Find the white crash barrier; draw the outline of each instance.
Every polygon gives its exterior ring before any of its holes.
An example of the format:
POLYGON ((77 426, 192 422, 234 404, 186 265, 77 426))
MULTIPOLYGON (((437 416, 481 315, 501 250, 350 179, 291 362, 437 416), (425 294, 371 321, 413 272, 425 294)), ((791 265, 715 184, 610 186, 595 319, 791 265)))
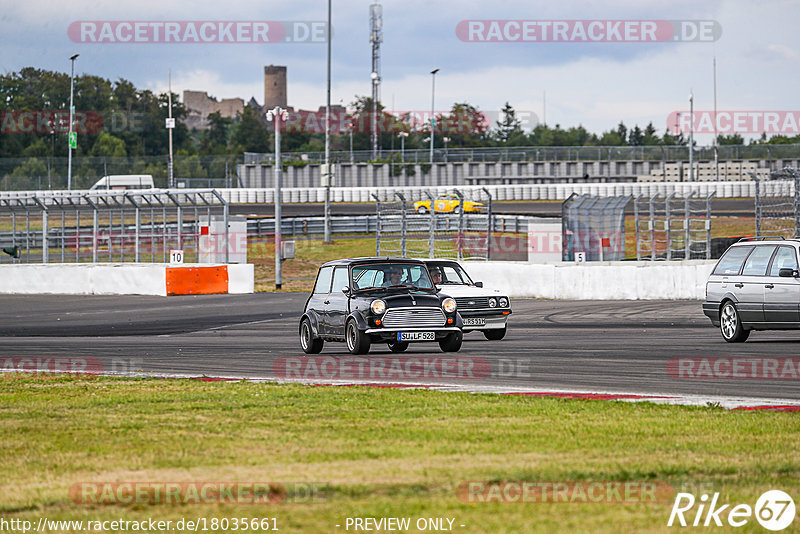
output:
MULTIPOLYGON (((87 264, 8 264, 0 266, 0 294, 118 295, 146 295, 167 296, 167 269, 227 267, 227 291, 215 291, 219 293, 242 294, 254 292, 254 264, 231 264, 226 266, 211 264, 191 264, 135 263, 121 264, 103 263, 87 264)), ((186 279, 191 278, 191 274, 187 273, 186 279)))
POLYGON ((680 299, 701 300, 705 298, 705 283, 717 260, 690 260, 670 262, 608 262, 537 264, 518 262, 462 262, 463 266, 475 281, 482 281, 485 287, 496 289, 513 297, 546 298, 576 300, 617 300, 680 299))

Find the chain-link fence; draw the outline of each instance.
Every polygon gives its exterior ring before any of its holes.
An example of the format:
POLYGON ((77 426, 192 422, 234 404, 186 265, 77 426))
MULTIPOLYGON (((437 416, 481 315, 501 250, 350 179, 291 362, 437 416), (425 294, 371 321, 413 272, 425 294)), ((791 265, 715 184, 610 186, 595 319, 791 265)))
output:
POLYGON ((170 250, 182 250, 185 262, 204 262, 206 257, 225 258, 231 248, 230 235, 222 230, 220 236, 213 233, 215 226, 228 228, 229 215, 227 202, 216 190, 173 190, 156 192, 142 191, 111 191, 67 194, 7 195, 0 197, 0 262, 46 263, 119 262, 168 262, 170 250))
POLYGON ((567 261, 574 261, 581 258, 585 261, 617 261, 625 258, 625 208, 633 196, 604 197, 588 195, 578 195, 574 193, 562 204, 562 225, 563 245, 562 260, 567 261))
POLYGON ((680 197, 673 193, 667 196, 657 195, 648 197, 644 195, 634 198, 634 224, 636 231, 636 260, 712 259, 711 230, 711 200, 715 197, 714 193, 705 197, 698 197, 695 191, 684 197, 680 197))
POLYGON ((444 258, 460 260, 487 260, 491 258, 492 229, 491 194, 484 188, 476 197, 467 199, 459 189, 437 197, 426 191, 424 196, 428 199, 410 202, 402 193, 396 193, 393 201, 381 201, 375 194, 377 219, 376 240, 376 255, 383 256, 433 258, 444 258))
POLYGON ((800 237, 800 174, 796 169, 788 168, 772 173, 769 180, 759 180, 752 174, 756 184, 755 207, 757 236, 781 236, 787 238, 793 238, 800 237))

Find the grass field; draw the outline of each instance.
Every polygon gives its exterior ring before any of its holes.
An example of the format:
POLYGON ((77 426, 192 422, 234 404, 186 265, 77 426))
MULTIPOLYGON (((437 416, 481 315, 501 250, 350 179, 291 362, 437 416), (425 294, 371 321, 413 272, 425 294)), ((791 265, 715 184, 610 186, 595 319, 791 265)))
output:
MULTIPOLYGON (((453 518, 455 532, 665 532, 675 490, 720 492, 722 502, 754 504, 761 492, 779 488, 796 496, 800 487, 800 418, 795 414, 591 401, 360 387, 324 387, 203 381, 21 375, 7 374, 0 377, 0 448, 3 460, 3 491, 0 500, 0 519, 39 520, 75 520, 217 518, 276 518, 281 532, 344 532, 347 517, 453 518), (146 484, 211 482, 272 483, 315 488, 315 499, 291 492, 281 504, 165 504, 156 498, 131 503, 87 504, 69 491, 78 485, 130 482, 146 484), (458 497, 458 487, 467 481, 588 482, 649 482, 673 488, 660 502, 476 503, 458 497)), ((741 532, 762 531, 752 525, 741 532)))

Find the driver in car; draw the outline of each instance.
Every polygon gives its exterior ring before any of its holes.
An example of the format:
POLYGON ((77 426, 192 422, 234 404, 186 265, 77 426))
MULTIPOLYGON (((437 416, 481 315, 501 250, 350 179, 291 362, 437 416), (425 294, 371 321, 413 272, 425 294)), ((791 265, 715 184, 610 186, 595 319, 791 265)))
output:
POLYGON ((388 287, 401 285, 402 275, 402 271, 398 268, 393 268, 389 269, 385 276, 388 274, 388 279, 383 283, 382 287, 388 287))
POLYGON ((442 282, 442 274, 440 268, 435 266, 430 269, 430 272, 432 280, 432 281, 434 285, 440 285, 442 282))

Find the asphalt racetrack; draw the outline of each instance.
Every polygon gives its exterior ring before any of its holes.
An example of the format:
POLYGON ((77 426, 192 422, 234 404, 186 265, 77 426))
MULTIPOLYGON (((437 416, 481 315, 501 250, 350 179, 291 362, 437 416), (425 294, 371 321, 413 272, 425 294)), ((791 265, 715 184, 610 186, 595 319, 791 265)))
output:
POLYGON ((746 344, 726 344, 702 313, 697 301, 558 301, 515 299, 508 334, 503 341, 488 341, 478 332, 468 333, 460 353, 446 355, 433 343, 412 344, 407 352, 393 355, 385 345, 374 345, 367 358, 349 356, 343 343, 326 343, 322 353, 310 360, 300 349, 296 326, 307 295, 295 293, 261 293, 252 295, 189 296, 185 297, 99 296, 2 296, 3 312, 0 322, 0 363, 6 369, 13 367, 60 365, 89 361, 89 370, 150 376, 242 377, 256 379, 301 379, 317 383, 353 382, 387 384, 410 383, 499 392, 625 392, 657 396, 681 395, 717 399, 756 398, 779 404, 800 404, 800 369, 784 367, 784 358, 798 356, 800 332, 754 332, 746 344), (773 373, 762 373, 761 363, 773 361, 773 373), (778 378, 774 374, 774 361, 779 361, 778 378))

